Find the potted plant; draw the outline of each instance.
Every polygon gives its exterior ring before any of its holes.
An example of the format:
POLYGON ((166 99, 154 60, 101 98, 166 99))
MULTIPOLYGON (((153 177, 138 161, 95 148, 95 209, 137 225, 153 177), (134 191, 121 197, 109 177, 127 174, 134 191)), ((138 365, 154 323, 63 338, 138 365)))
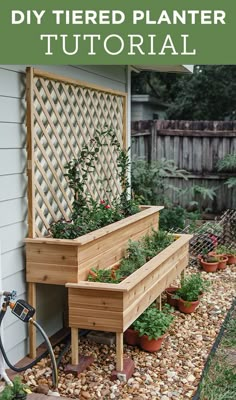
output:
POLYGON ((228 248, 227 253, 227 254, 228 259, 227 264, 231 265, 229 264, 236 264, 236 248, 228 248))
POLYGON ((134 329, 134 325, 132 324, 124 333, 124 340, 126 344, 133 346, 139 345, 140 340, 139 339, 139 333, 138 331, 134 329))
POLYGON ((1 400, 26 400, 27 396, 27 393, 30 393, 30 391, 28 387, 24 384, 22 382, 21 378, 18 376, 17 376, 13 379, 12 384, 12 386, 9 385, 5 387, 3 391, 1 393, 1 400))
POLYGON ((218 264, 218 269, 219 269, 223 270, 227 268, 228 257, 225 255, 222 255, 218 256, 219 261, 218 264))
POLYGON ((228 250, 227 246, 223 245, 220 245, 216 247, 214 251, 208 253, 210 257, 211 256, 225 256, 227 254, 228 250))
POLYGON ((176 292, 175 296, 178 302, 178 308, 181 312, 186 313, 193 313, 199 304, 200 297, 209 285, 209 282, 201 278, 201 273, 193 274, 182 279, 181 280, 181 286, 176 292))
POLYGON ((139 342, 142 349, 149 352, 154 352, 160 349, 166 333, 174 318, 170 311, 171 310, 169 306, 167 306, 161 311, 152 305, 143 312, 137 320, 133 323, 134 329, 138 331, 140 337, 139 342))
POLYGON ((177 291, 180 288, 178 287, 168 287, 168 289, 167 287, 165 291, 167 298, 167 302, 170 306, 175 307, 177 307, 177 300, 175 296, 177 291))
POLYGON ((218 268, 219 260, 219 258, 215 256, 209 255, 209 254, 207 255, 202 257, 202 260, 201 258, 200 263, 205 272, 216 272, 218 268))

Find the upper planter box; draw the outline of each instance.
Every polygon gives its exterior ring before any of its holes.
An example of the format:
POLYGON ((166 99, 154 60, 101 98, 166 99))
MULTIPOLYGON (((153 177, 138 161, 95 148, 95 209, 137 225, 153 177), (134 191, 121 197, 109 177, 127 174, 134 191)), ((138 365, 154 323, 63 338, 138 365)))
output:
POLYGON ((159 224, 159 211, 164 208, 160 206, 142 206, 140 212, 134 215, 82 236, 73 240, 46 238, 38 238, 26 239, 26 276, 27 282, 63 285, 69 282, 74 283, 87 279, 87 275, 90 268, 99 268, 104 269, 116 264, 123 257, 129 239, 136 240, 148 233, 152 228, 157 229, 159 224))

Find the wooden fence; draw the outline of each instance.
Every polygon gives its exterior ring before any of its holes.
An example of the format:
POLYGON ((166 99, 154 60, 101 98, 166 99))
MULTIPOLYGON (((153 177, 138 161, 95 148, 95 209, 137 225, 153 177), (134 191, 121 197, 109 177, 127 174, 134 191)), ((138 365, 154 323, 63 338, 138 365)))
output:
MULTIPOLYGON (((236 153, 236 121, 171 121, 167 120, 161 121, 138 121, 132 123, 132 158, 141 158, 150 162, 158 160, 162 158, 173 160, 178 168, 187 170, 190 174, 188 181, 180 178, 170 179, 170 183, 175 185, 179 188, 189 188, 198 185, 215 188, 217 194, 214 200, 204 200, 200 196, 197 199, 203 209, 207 208, 217 213, 228 208, 236 209, 236 190, 231 190, 227 189, 225 182, 227 178, 236 174, 225 172, 219 172, 217 169, 217 162, 228 154, 236 153)), ((173 190, 170 195, 174 203, 178 203, 183 206, 187 206, 191 200, 189 195, 179 198, 173 190)))

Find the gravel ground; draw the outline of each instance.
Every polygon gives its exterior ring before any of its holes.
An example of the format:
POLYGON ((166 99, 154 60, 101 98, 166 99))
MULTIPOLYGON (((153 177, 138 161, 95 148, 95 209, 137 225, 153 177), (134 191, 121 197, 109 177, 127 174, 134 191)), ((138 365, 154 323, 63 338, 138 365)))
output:
MULTIPOLYGON (((226 270, 210 274, 202 272, 203 277, 213 282, 210 289, 205 293, 197 310, 192 314, 186 315, 176 311, 173 325, 160 351, 152 354, 144 352, 135 347, 125 346, 125 355, 132 357, 135 363, 135 371, 133 377, 126 383, 116 382, 110 382, 110 373, 115 367, 115 347, 90 343, 85 339, 81 339, 82 355, 93 355, 96 362, 77 378, 70 374, 65 375, 61 366, 60 368, 59 389, 60 395, 84 400, 89 399, 113 399, 126 400, 130 399, 139 400, 147 399, 152 400, 186 400, 192 398, 200 379, 204 364, 227 312, 235 295, 236 281, 236 266, 229 266, 226 270)), ((27 370, 24 375, 25 380, 33 390, 38 385, 50 384, 50 361, 44 359, 31 370, 27 370)), ((69 352, 63 359, 64 364, 70 361, 69 352)), ((194 268, 189 268, 187 274, 195 272, 194 268)), ((57 347, 56 351, 61 350, 57 347)))

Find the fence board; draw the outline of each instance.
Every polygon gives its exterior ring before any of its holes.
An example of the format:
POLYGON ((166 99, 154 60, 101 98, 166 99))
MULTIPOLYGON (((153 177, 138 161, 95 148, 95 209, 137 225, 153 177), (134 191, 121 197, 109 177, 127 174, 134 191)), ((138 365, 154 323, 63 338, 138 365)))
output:
MULTIPOLYGON (((209 209, 215 212, 220 212, 227 208, 236 208, 236 190, 228 190, 224 183, 227 178, 234 175, 231 173, 217 171, 217 162, 227 154, 236 152, 236 121, 136 121, 132 123, 132 158, 142 158, 148 161, 155 161, 164 158, 175 161, 175 164, 181 169, 185 169, 191 173, 188 181, 181 179, 170 179, 170 183, 175 185, 180 188, 190 188, 195 184, 208 187, 217 187, 217 197, 213 200, 205 200, 199 197, 199 204, 204 209, 209 209)), ((177 199, 176 194, 173 190, 169 194, 173 202, 178 203, 183 206, 188 206, 190 199, 188 195, 181 199, 177 199)))

